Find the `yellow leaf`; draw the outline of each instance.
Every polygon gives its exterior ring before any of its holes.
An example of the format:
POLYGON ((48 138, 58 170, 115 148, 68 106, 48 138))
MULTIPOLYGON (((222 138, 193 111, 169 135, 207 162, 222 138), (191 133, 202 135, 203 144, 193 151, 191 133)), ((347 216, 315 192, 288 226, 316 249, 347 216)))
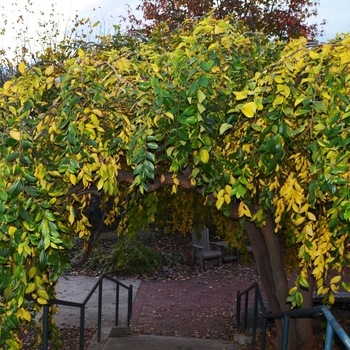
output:
POLYGON ((199 103, 201 103, 206 99, 206 95, 204 94, 202 90, 198 90, 197 95, 197 96, 199 103))
POLYGON ((308 212, 307 216, 308 214, 308 219, 314 221, 316 221, 316 218, 314 214, 310 212, 308 212))
POLYGON ((341 280, 341 276, 336 276, 332 278, 330 282, 332 284, 337 283, 341 280))
POLYGON ((331 284, 330 287, 333 292, 337 292, 339 290, 339 286, 335 285, 336 284, 331 284))
POLYGON ((214 32, 216 34, 221 34, 225 32, 226 31, 226 27, 218 26, 220 25, 215 25, 214 32))
POLYGON ((287 86, 284 86, 283 96, 284 95, 287 99, 290 94, 290 90, 289 86, 285 85, 287 86))
POLYGON ((74 174, 70 174, 70 180, 73 185, 76 185, 77 180, 75 175, 74 174))
POLYGON ((54 82, 55 78, 53 77, 48 77, 46 80, 46 84, 47 84, 49 90, 51 88, 54 82))
POLYGON ((85 55, 84 51, 80 48, 78 50, 78 55, 79 57, 83 57, 85 55))
POLYGON ((309 52, 309 56, 313 59, 318 59, 320 56, 320 54, 315 52, 315 51, 310 50, 309 52))
POLYGON ((91 121, 94 126, 98 126, 99 124, 99 120, 95 114, 91 114, 90 117, 91 121))
POLYGON ((25 293, 28 294, 32 293, 35 289, 35 284, 32 282, 28 284, 26 289, 25 293))
POLYGON ((45 71, 46 76, 47 75, 51 75, 54 71, 54 66, 52 65, 48 67, 47 67, 45 71))
POLYGON ((28 274, 29 278, 30 279, 34 277, 37 273, 37 268, 34 266, 32 266, 29 270, 28 274))
POLYGON ((15 231, 16 233, 17 228, 13 226, 11 226, 8 228, 8 232, 11 238, 12 237, 13 239, 14 235, 15 231))
POLYGON ((313 236, 314 234, 312 227, 310 225, 306 225, 305 227, 305 231, 309 236, 313 236))
POLYGON ((212 73, 219 73, 221 71, 219 66, 214 66, 211 70, 212 73))
POLYGON ((293 220, 293 223, 297 226, 301 225, 305 220, 305 217, 301 216, 300 215, 297 219, 293 220))
POLYGON ((10 79, 9 81, 6 81, 3 86, 3 89, 6 91, 8 91, 11 87, 13 83, 10 79))
POLYGON ((24 319, 29 322, 31 321, 31 316, 30 314, 26 309, 22 308, 20 309, 19 309, 16 313, 18 317, 24 319))
POLYGON ((209 158, 209 152, 205 149, 201 149, 200 154, 200 159, 202 162, 206 164, 207 162, 208 164, 209 158))
POLYGON ((170 112, 165 112, 165 115, 169 118, 173 120, 174 120, 174 115, 170 112))
POLYGON ((70 224, 73 224, 75 220, 75 214, 73 206, 71 206, 70 209, 69 220, 70 224))
POLYGON ((243 217, 244 215, 244 203, 241 201, 238 208, 238 215, 239 217, 243 217))
POLYGON ((100 117, 103 117, 103 115, 102 111, 101 111, 98 109, 93 109, 92 112, 93 113, 100 117))
POLYGON ((294 105, 295 107, 300 103, 306 99, 306 97, 304 96, 300 96, 295 100, 294 105))
POLYGON ((157 73, 159 72, 159 67, 155 64, 151 64, 152 69, 157 73))
POLYGON ((276 76, 274 79, 275 82, 279 84, 283 83, 283 80, 281 76, 276 76))
POLYGON ((341 55, 340 54, 341 60, 341 65, 345 64, 349 62, 350 62, 350 53, 348 52, 345 53, 341 55))
POLYGON ((227 194, 224 195, 224 199, 226 203, 226 204, 230 204, 231 200, 231 196, 227 194))
POLYGON ((273 102, 273 106, 276 107, 276 106, 281 104, 285 101, 284 100, 283 96, 278 96, 273 102))
POLYGON ((18 141, 21 139, 21 135, 20 132, 13 130, 10 131, 10 136, 14 139, 18 141))
MULTIPOLYGON (((172 185, 172 190, 171 194, 176 194, 177 192, 177 186, 176 185, 172 185)), ((142 188, 141 186, 140 188, 142 188)))
POLYGON ((39 304, 42 305, 46 305, 48 303, 46 299, 40 297, 36 299, 39 304))
POLYGON ((255 102, 247 102, 241 109, 241 110, 246 117, 251 118, 254 116, 257 108, 257 106, 255 102))
POLYGON ((58 171, 54 171, 48 170, 48 174, 52 175, 50 176, 61 177, 61 175, 58 171))
POLYGON ((23 61, 19 64, 18 69, 18 70, 23 76, 26 72, 26 65, 24 61, 23 61))
POLYGON ((220 199, 219 197, 216 203, 216 206, 218 210, 221 209, 221 208, 224 203, 224 199, 222 196, 220 199))
POLYGON ((247 98, 248 94, 247 95, 248 91, 247 90, 243 90, 245 91, 233 92, 237 100, 242 100, 247 98))

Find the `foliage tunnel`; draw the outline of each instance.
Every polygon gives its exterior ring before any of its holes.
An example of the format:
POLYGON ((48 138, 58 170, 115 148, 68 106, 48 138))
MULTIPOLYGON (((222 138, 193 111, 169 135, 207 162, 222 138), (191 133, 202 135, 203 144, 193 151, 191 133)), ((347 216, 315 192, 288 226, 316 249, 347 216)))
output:
MULTIPOLYGON (((284 241, 299 272, 295 288, 282 297, 294 305, 302 305, 300 287, 308 288, 310 276, 316 280, 318 294, 323 294, 331 304, 341 283, 343 267, 348 264, 350 203, 349 134, 350 109, 349 90, 350 36, 345 36, 324 45, 309 46, 306 39, 293 40, 288 44, 271 41, 257 34, 251 35, 236 22, 234 26, 230 19, 218 20, 208 17, 196 22, 187 22, 170 36, 166 26, 160 26, 148 42, 133 41, 129 46, 113 46, 111 37, 103 45, 81 46, 72 57, 64 59, 62 52, 48 51, 40 63, 32 65, 21 62, 18 73, 0 89, 0 153, 0 348, 21 348, 17 332, 19 324, 32 322, 33 316, 55 293, 55 285, 60 275, 70 267, 67 253, 74 235, 86 240, 90 234, 90 223, 84 212, 93 196, 100 195, 102 207, 109 208, 104 222, 111 224, 127 204, 132 210, 122 220, 126 234, 131 234, 138 228, 155 220, 159 205, 158 190, 167 185, 174 195, 182 189, 201 195, 205 206, 215 208, 230 220, 239 219, 243 228, 252 224, 263 233, 267 226, 273 235, 284 241)), ((238 242, 231 225, 221 222, 220 229, 229 241, 238 242)), ((190 231, 197 211, 191 210, 186 225, 179 223, 178 228, 185 233, 190 231)))

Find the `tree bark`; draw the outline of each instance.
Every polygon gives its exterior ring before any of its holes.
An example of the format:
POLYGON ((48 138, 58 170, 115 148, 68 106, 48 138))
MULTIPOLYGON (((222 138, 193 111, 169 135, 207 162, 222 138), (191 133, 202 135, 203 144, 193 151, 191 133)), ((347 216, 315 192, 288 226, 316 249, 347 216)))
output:
MULTIPOLYGON (((276 290, 275 283, 273 279, 273 274, 272 269, 271 262, 269 258, 268 250, 266 245, 265 240, 260 229, 253 223, 247 222, 246 224, 248 237, 251 243, 255 260, 257 265, 257 269, 261 280, 263 284, 264 288, 272 313, 277 313, 281 312, 280 304, 276 295, 276 290)), ((282 329, 282 320, 276 320, 276 330, 277 328, 276 344, 281 344, 283 327, 282 329)))
MULTIPOLYGON (((299 350, 313 350, 313 335, 312 322, 312 318, 301 318, 297 320, 297 332, 299 343, 299 350)), ((308 270, 308 276, 307 280, 309 284, 309 289, 304 288, 300 288, 300 292, 303 297, 303 303, 302 308, 309 308, 313 306, 313 293, 315 285, 315 280, 311 273, 311 269, 308 270)))
MULTIPOLYGON (((273 275, 273 279, 275 283, 276 289, 276 295, 282 312, 290 310, 290 305, 287 304, 287 298, 289 294, 289 289, 288 282, 285 271, 284 261, 282 253, 282 249, 279 240, 278 236, 275 234, 274 229, 275 227, 274 222, 271 216, 267 214, 266 221, 266 225, 261 228, 262 233, 265 239, 266 244, 268 251, 269 256, 271 263, 273 275)), ((293 350, 297 349, 298 343, 297 337, 296 324, 295 320, 291 319, 289 325, 288 346, 288 350, 293 350)), ((276 349, 280 348, 280 343, 276 343, 276 349)))

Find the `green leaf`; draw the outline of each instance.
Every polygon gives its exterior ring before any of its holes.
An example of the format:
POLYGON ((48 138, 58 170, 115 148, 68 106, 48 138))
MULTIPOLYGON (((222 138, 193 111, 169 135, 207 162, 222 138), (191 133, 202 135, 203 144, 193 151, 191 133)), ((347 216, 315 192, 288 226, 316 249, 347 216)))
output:
POLYGON ((183 113, 184 115, 189 116, 193 116, 196 112, 197 110, 197 106, 195 105, 191 105, 193 106, 189 106, 188 109, 187 107, 183 113))
POLYGON ((199 86, 199 84, 196 80, 194 83, 192 83, 188 91, 188 96, 191 97, 197 90, 199 86))
POLYGON ((2 290, 6 288, 11 282, 11 277, 10 273, 6 272, 8 273, 5 273, 1 274, 0 279, 0 290, 2 290))
POLYGON ((171 168, 172 172, 177 173, 179 169, 179 165, 177 161, 174 160, 171 165, 171 168))
POLYGON ((189 140, 189 135, 185 128, 180 127, 178 130, 178 135, 180 138, 181 139, 185 141, 189 140))
POLYGON ((201 76, 198 81, 201 87, 206 88, 208 87, 209 83, 209 81, 207 77, 205 76, 201 76))
POLYGON ((157 149, 158 149, 158 144, 152 142, 148 142, 150 143, 147 143, 147 147, 154 150, 157 149))
POLYGON ((23 184, 22 180, 16 180, 10 187, 7 192, 9 197, 11 198, 15 198, 16 197, 21 193, 24 188, 24 184, 23 184))
POLYGON ((8 194, 3 190, 0 190, 0 200, 4 201, 5 202, 6 202, 8 198, 8 194))

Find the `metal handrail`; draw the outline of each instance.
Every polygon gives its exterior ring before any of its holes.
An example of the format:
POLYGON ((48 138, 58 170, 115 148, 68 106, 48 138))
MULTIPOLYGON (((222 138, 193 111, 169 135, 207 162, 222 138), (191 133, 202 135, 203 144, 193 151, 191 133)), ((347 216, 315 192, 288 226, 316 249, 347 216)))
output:
POLYGON ((239 290, 237 293, 237 313, 236 317, 237 329, 240 329, 241 319, 241 300, 243 295, 245 295, 244 322, 244 326, 243 331, 245 331, 247 327, 248 304, 249 292, 254 289, 255 293, 254 306, 254 313, 252 339, 252 347, 255 347, 257 323, 257 316, 258 306, 261 306, 262 313, 264 320, 262 330, 261 349, 264 350, 266 343, 266 337, 267 323, 268 319, 283 319, 282 350, 286 350, 288 342, 289 320, 291 317, 298 318, 309 316, 316 314, 323 314, 327 321, 326 334, 324 350, 331 350, 334 336, 334 331, 338 336, 348 350, 350 350, 350 337, 341 326, 329 309, 325 305, 317 306, 305 309, 299 309, 276 313, 267 313, 261 295, 258 283, 255 282, 254 284, 241 293, 239 290))
MULTIPOLYGON (((288 342, 289 320, 292 317, 296 318, 310 316, 316 314, 323 314, 327 321, 326 333, 324 350, 331 350, 334 336, 334 331, 339 337, 339 338, 348 350, 350 350, 350 338, 331 312, 325 305, 317 306, 305 309, 299 309, 293 310, 277 313, 264 315, 266 325, 267 319, 272 319, 280 318, 284 318, 283 327, 282 350, 286 350, 288 342)), ((266 331, 262 336, 266 339, 266 331)))
MULTIPOLYGON (((256 340, 257 324, 258 307, 260 306, 262 310, 263 315, 265 315, 266 311, 265 307, 260 291, 257 281, 255 283, 245 290, 243 292, 237 291, 237 302, 236 315, 237 331, 240 327, 241 323, 241 302, 242 296, 245 296, 244 317, 243 332, 245 332, 247 328, 248 324, 248 306, 249 292, 254 289, 255 294, 254 295, 254 315, 253 320, 252 341, 252 345, 254 348, 256 340)), ((264 324, 265 326, 265 321, 264 324)))
POLYGON ((102 288, 103 278, 115 283, 117 287, 116 290, 115 325, 117 328, 119 321, 119 298, 120 294, 119 292, 120 286, 128 290, 127 324, 127 326, 130 326, 130 322, 132 315, 132 308, 133 286, 127 286, 119 281, 105 274, 103 274, 99 279, 86 297, 82 303, 68 301, 56 299, 49 299, 48 304, 43 306, 43 350, 48 350, 49 333, 48 320, 49 310, 48 305, 62 305, 80 308, 80 350, 84 350, 84 339, 85 317, 85 306, 98 287, 98 308, 97 331, 97 342, 100 342, 101 338, 102 318, 102 288))

